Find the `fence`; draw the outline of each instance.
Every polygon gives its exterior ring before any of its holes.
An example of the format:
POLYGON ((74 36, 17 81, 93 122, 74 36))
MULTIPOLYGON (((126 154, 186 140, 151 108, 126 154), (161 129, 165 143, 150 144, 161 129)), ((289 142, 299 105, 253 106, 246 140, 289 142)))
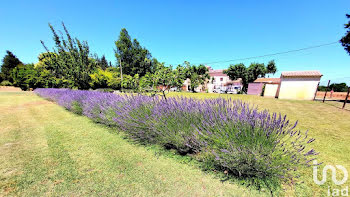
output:
MULTIPOLYGON (((328 91, 326 97, 326 99, 333 100, 345 100, 347 93, 348 92, 333 92, 333 93, 328 91)), ((325 94, 325 92, 323 91, 317 91, 316 96, 318 98, 323 98, 325 94)), ((350 100, 350 96, 348 96, 348 100, 350 100)))
MULTIPOLYGON (((318 91, 315 93, 314 100, 318 97, 323 97, 323 102, 325 102, 327 100, 344 100, 343 103, 342 109, 344 109, 346 105, 346 104, 349 100, 350 94, 349 96, 350 91, 350 87, 348 87, 348 89, 347 93, 343 92, 338 92, 328 91, 329 89, 330 84, 330 80, 328 80, 328 84, 325 92, 319 91, 318 91)), ((319 84, 318 85, 319 87, 319 84)))

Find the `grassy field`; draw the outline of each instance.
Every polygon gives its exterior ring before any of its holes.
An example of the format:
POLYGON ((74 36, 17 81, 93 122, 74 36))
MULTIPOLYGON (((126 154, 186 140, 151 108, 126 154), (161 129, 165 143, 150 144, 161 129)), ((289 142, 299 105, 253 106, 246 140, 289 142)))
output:
MULTIPOLYGON (((223 182, 213 175, 204 173, 197 165, 178 156, 171 156, 169 152, 163 151, 154 147, 147 147, 136 145, 125 139, 121 133, 117 133, 115 129, 96 124, 85 117, 75 115, 52 103, 44 100, 27 91, 26 93, 0 93, 0 162, 0 196, 5 195, 35 196, 40 195, 69 196, 101 195, 126 196, 252 196, 263 195, 252 189, 247 188, 236 183, 223 182)), ((272 112, 287 114, 289 119, 294 121, 299 120, 298 128, 304 131, 309 130, 309 134, 317 139, 312 146, 320 153, 317 161, 332 165, 341 164, 350 171, 350 111, 338 109, 337 104, 331 105, 318 102, 280 100, 244 95, 229 95, 193 93, 173 93, 168 96, 193 96, 197 98, 220 97, 231 97, 239 99, 255 104, 261 109, 268 109, 272 112)), ((321 187, 312 182, 312 168, 301 169, 301 179, 296 183, 283 186, 286 196, 326 196, 328 187, 337 188, 330 180, 330 173, 327 183, 321 187)), ((342 179, 342 174, 338 173, 338 180, 342 179)), ((349 179, 346 184, 349 185, 349 179)))
POLYGON ((240 185, 224 182, 210 174, 206 174, 195 165, 178 158, 179 156, 171 156, 167 153, 163 153, 155 147, 146 147, 134 144, 123 138, 122 134, 113 129, 94 123, 86 117, 76 115, 55 104, 42 99, 32 93, 24 92, 22 93, 0 93, 0 196, 81 196, 94 195, 123 196, 253 196, 262 195, 257 192, 240 185))

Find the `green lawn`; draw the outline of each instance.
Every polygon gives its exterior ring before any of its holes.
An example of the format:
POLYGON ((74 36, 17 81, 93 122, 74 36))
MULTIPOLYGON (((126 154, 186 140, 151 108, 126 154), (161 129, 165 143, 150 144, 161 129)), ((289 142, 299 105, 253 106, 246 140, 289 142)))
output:
POLYGON ((195 165, 190 162, 184 162, 176 156, 172 157, 155 148, 137 145, 125 139, 113 129, 94 123, 86 117, 76 115, 53 103, 44 100, 30 92, 20 93, 0 93, 0 196, 81 196, 94 195, 123 196, 253 196, 262 195, 257 192, 240 185, 224 182, 210 174, 206 174, 195 165))
MULTIPOLYGON (((235 183, 223 182, 212 174, 206 174, 193 162, 183 159, 179 156, 171 156, 170 152, 164 151, 155 147, 148 147, 137 145, 125 139, 121 133, 117 133, 116 129, 110 128, 94 123, 86 117, 79 116, 69 112, 57 105, 44 100, 30 92, 16 93, 0 93, 0 195, 33 196, 43 195, 68 196, 102 195, 125 196, 255 196, 263 194, 235 183)), ((310 101, 295 101, 271 99, 254 96, 240 95, 228 95, 197 93, 172 93, 168 96, 193 96, 198 98, 215 97, 231 97, 244 100, 257 105, 261 109, 268 109, 272 112, 280 112, 287 115, 290 120, 299 120, 298 128, 304 131, 309 129, 309 134, 317 139, 312 146, 320 153, 317 161, 332 165, 341 164, 350 171, 350 111, 338 109, 338 104, 332 105, 310 101)), ((286 196, 326 196, 328 187, 337 188, 331 181, 329 173, 327 183, 321 187, 312 182, 312 168, 301 169, 301 178, 296 183, 283 186, 286 196)), ((338 172, 339 180, 342 176, 338 172)), ((346 184, 349 185, 349 179, 346 184)))

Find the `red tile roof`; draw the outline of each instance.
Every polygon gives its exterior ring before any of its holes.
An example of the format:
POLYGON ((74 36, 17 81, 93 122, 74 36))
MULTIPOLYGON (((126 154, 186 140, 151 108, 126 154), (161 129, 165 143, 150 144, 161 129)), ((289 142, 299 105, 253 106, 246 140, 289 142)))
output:
POLYGON ((293 78, 302 77, 319 77, 323 76, 319 71, 315 70, 311 71, 292 71, 282 72, 281 77, 293 78))
POLYGON ((259 78, 254 81, 256 83, 264 83, 279 84, 280 82, 280 78, 259 78))
POLYGON ((222 72, 225 71, 221 69, 219 70, 209 70, 209 74, 211 77, 216 76, 228 76, 222 72))

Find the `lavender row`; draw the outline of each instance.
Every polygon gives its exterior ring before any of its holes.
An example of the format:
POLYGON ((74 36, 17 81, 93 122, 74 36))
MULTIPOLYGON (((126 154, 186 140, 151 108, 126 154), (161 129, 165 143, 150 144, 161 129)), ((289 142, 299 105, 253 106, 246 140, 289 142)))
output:
POLYGON ((275 113, 271 114, 266 110, 258 112, 257 108, 239 100, 225 99, 221 98, 200 100, 191 98, 175 97, 165 99, 140 95, 121 95, 91 91, 87 91, 63 89, 36 89, 35 92, 42 97, 53 101, 69 110, 86 116, 97 122, 118 127, 118 129, 124 131, 133 139, 145 144, 149 143, 158 144, 167 148, 175 149, 181 154, 189 154, 202 161, 208 166, 225 171, 236 176, 266 178, 276 178, 284 180, 289 180, 296 176, 295 171, 301 166, 308 166, 317 154, 314 150, 309 148, 314 139, 308 137, 307 133, 295 129, 298 122, 292 123, 284 116, 275 113))

